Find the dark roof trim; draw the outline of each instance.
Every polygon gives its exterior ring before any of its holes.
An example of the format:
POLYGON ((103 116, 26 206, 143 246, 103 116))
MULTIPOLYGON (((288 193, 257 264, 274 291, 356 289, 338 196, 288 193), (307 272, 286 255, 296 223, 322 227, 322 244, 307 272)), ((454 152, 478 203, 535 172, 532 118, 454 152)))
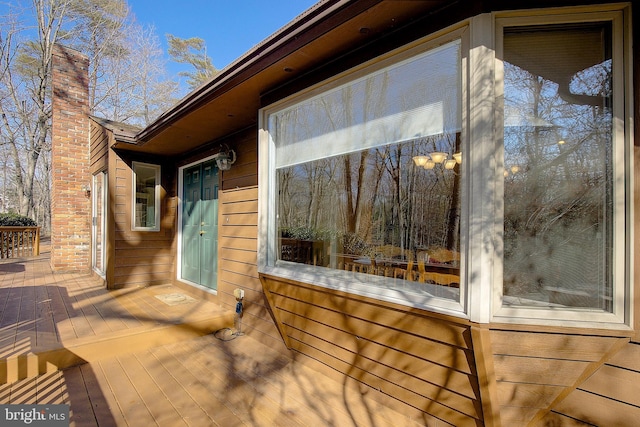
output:
POLYGON ((141 128, 140 127, 124 123, 118 122, 95 116, 89 116, 94 122, 112 132, 116 141, 120 142, 124 142, 134 144, 136 143, 136 135, 140 132, 141 128))
MULTIPOLYGON (((194 110, 214 97, 217 90, 223 88, 226 83, 246 72, 268 54, 297 39, 302 33, 345 6, 358 1, 356 0, 321 0, 296 18, 223 69, 211 80, 189 94, 169 110, 164 113, 154 122, 137 134, 136 138, 141 146, 167 127, 174 121, 194 110)), ((246 76, 242 80, 256 74, 268 65, 261 64, 261 68, 246 76)), ((374 4, 382 0, 374 0, 374 4)))

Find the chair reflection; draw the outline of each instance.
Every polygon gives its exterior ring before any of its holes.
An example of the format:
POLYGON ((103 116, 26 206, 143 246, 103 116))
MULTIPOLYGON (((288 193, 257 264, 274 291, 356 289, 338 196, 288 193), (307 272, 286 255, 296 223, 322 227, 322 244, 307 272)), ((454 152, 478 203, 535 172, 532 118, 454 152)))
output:
POLYGON ((460 281, 459 270, 455 264, 460 260, 457 252, 445 250, 432 253, 436 258, 431 257, 426 251, 419 251, 416 258, 414 251, 410 250, 395 250, 392 258, 390 249, 385 247, 384 253, 378 251, 371 257, 361 257, 353 256, 349 259, 343 258, 338 265, 339 269, 356 273, 362 273, 420 283, 451 287, 459 287, 460 281))
POLYGON ((441 259, 435 260, 439 263, 433 264, 426 263, 430 260, 429 255, 425 252, 418 255, 418 260, 417 264, 418 270, 418 281, 421 283, 431 283, 439 285, 454 287, 459 287, 460 281, 459 274, 455 274, 451 273, 451 266, 447 264, 438 264, 459 260, 459 255, 457 256, 451 251, 447 251, 447 254, 441 259), (446 270, 446 272, 433 270, 440 269, 446 270))

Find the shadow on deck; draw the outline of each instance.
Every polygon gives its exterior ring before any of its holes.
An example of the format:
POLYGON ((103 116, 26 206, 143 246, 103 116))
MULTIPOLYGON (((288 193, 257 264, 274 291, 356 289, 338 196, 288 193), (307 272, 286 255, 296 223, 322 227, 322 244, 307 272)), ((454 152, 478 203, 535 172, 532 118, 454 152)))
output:
POLYGON ((347 378, 342 384, 319 374, 307 363, 297 363, 292 355, 270 348, 247 336, 228 341, 217 339, 212 332, 233 325, 233 314, 170 285, 108 291, 89 274, 51 273, 48 248, 44 247, 39 258, 0 261, 0 404, 69 404, 71 426, 131 426, 146 425, 171 426, 302 425, 357 426, 412 425, 412 421, 364 396, 347 378))

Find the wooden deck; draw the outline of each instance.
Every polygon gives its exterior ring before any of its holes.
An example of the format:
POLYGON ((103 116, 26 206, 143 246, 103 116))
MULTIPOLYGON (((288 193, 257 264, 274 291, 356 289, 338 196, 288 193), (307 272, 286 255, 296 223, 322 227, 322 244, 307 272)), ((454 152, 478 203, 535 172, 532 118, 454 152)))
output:
POLYGON ((354 426, 421 425, 375 402, 375 390, 358 390, 347 381, 343 384, 317 373, 309 359, 302 363, 293 355, 272 349, 245 335, 230 340, 218 339, 213 332, 232 324, 233 314, 169 285, 108 291, 87 274, 53 274, 49 266, 49 248, 44 245, 38 258, 0 261, 0 404, 69 404, 71 426, 263 426, 354 426))

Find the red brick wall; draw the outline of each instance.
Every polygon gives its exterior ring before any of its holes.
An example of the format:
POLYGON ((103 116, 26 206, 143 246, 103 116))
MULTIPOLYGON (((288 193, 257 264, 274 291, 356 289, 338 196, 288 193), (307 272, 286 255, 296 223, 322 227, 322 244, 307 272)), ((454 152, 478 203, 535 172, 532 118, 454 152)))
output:
POLYGON ((91 185, 91 176, 89 166, 89 143, 90 133, 88 87, 88 72, 89 62, 86 56, 76 51, 56 44, 53 51, 52 66, 52 173, 51 266, 54 271, 89 271, 91 266, 91 201, 84 189, 91 185))

